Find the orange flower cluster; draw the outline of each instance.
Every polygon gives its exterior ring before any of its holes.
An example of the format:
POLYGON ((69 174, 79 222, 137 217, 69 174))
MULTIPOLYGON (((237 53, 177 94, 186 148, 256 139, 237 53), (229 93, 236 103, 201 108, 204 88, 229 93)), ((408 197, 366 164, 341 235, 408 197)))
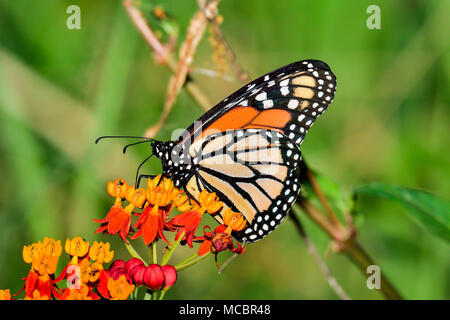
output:
POLYGON ((102 224, 95 233, 101 232, 112 235, 118 234, 122 240, 128 243, 128 238, 135 239, 142 237, 145 244, 149 245, 160 238, 170 245, 163 231, 176 232, 175 239, 192 248, 194 240, 202 242, 198 255, 203 255, 210 251, 215 254, 228 248, 234 252, 242 253, 244 249, 238 244, 237 248, 234 247, 231 235, 233 231, 239 231, 245 228, 246 222, 241 213, 233 212, 229 208, 224 212, 223 223, 215 232, 214 237, 209 233, 199 236, 195 235, 205 213, 213 215, 220 211, 224 206, 215 193, 210 193, 205 189, 198 195, 198 202, 188 197, 183 191, 176 188, 172 180, 159 175, 152 179, 147 180, 147 189, 137 188, 130 186, 122 179, 117 179, 113 182, 108 182, 107 187, 108 194, 115 198, 115 202, 104 219, 93 220, 102 224), (172 218, 168 217, 175 207, 181 212, 172 218), (138 216, 137 221, 131 226, 132 215, 138 216), (219 245, 218 237, 221 237, 223 244, 219 245), (136 209, 141 209, 141 212, 132 212, 136 209), (128 203, 123 206, 124 201, 128 203))
MULTIPOLYGON (((96 241, 91 245, 80 237, 66 240, 64 248, 70 259, 68 264, 64 267, 60 275, 56 278, 57 265, 63 249, 61 241, 46 237, 41 241, 23 247, 23 259, 26 263, 31 264, 31 268, 27 276, 23 287, 14 297, 25 291, 25 300, 47 300, 51 299, 66 300, 94 300, 103 298, 108 299, 127 299, 135 287, 133 283, 121 278, 112 278, 103 265, 112 261, 115 252, 110 249, 110 244, 96 241), (64 279, 66 280, 62 289, 60 284, 64 279)), ((0 290, 0 300, 8 300, 12 298, 9 290, 0 290)))
POLYGON ((135 239, 142 236, 147 246, 156 239, 162 239, 168 243, 163 233, 164 229, 171 230, 166 221, 171 210, 176 207, 181 211, 191 209, 186 195, 182 195, 182 191, 175 188, 173 182, 168 179, 161 179, 160 175, 151 180, 149 178, 146 190, 141 188, 136 189, 134 186, 129 186, 123 179, 117 179, 113 182, 108 182, 107 191, 110 196, 115 197, 115 203, 111 208, 107 215, 104 219, 93 220, 102 224, 95 233, 104 232, 115 236, 118 232, 123 241, 128 242, 128 236, 131 230, 131 217, 132 213, 140 217, 133 227, 137 230, 131 238, 135 239), (133 213, 134 208, 143 209, 141 213, 133 213), (129 203, 124 208, 121 203, 126 200, 129 203))
POLYGON ((245 247, 233 244, 232 232, 244 230, 246 222, 241 213, 233 212, 229 207, 223 214, 223 223, 211 232, 204 231, 209 227, 205 226, 202 236, 195 234, 205 214, 215 215, 225 206, 216 194, 203 190, 199 195, 197 201, 190 199, 183 191, 176 188, 172 180, 158 176, 147 181, 147 189, 136 188, 127 184, 124 180, 118 179, 107 184, 107 193, 116 200, 104 219, 93 220, 101 224, 96 232, 119 236, 130 247, 129 240, 142 238, 145 244, 156 250, 155 242, 160 239, 167 243, 166 253, 161 264, 156 264, 155 251, 153 251, 153 263, 149 264, 136 257, 126 262, 122 260, 113 261, 114 252, 108 243, 94 241, 92 244, 80 237, 66 240, 63 247, 61 241, 46 237, 41 241, 23 247, 23 260, 31 266, 22 289, 12 296, 9 290, 0 290, 0 300, 9 300, 25 291, 25 300, 95 300, 99 299, 126 300, 137 287, 144 286, 152 295, 161 292, 161 298, 176 281, 178 268, 184 268, 187 264, 192 265, 190 261, 196 257, 200 258, 211 252, 215 255, 217 267, 217 253, 227 250, 240 254, 245 251, 245 247), (201 243, 197 252, 184 263, 174 266, 168 265, 167 261, 178 244, 187 245, 192 248, 195 241, 201 243), (57 278, 55 275, 63 249, 69 255, 69 260, 57 278), (174 243, 169 243, 164 232, 175 232, 174 243), (169 217, 175 208, 180 212, 176 216, 169 217), (132 225, 133 215, 138 217, 132 225), (110 263, 109 269, 105 268, 105 264, 110 263))
POLYGON ((32 265, 27 277, 26 276, 25 291, 25 299, 30 299, 43 300, 50 299, 53 295, 57 295, 58 293, 54 285, 54 275, 56 271, 58 261, 62 251, 61 241, 46 237, 41 241, 24 247, 22 253, 24 262, 32 265))

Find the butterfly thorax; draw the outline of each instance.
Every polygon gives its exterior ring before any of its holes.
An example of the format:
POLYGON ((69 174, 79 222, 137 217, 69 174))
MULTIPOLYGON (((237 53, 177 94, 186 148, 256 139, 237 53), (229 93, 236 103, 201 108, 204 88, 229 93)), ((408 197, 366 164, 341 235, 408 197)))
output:
POLYGON ((171 179, 174 183, 177 188, 184 187, 192 175, 193 174, 191 160, 190 156, 186 154, 183 150, 178 150, 177 143, 170 141, 166 142, 154 141, 152 144, 153 153, 161 160, 163 176, 171 179))

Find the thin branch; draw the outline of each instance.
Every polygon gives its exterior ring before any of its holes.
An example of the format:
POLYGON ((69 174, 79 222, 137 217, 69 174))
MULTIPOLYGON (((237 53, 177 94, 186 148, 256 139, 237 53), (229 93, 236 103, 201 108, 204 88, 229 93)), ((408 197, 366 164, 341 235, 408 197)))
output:
MULTIPOLYGON (((312 204, 300 196, 297 202, 307 215, 327 233, 333 240, 332 247, 335 252, 344 253, 351 259, 364 275, 367 275, 367 267, 376 264, 372 259, 356 240, 356 231, 350 221, 349 225, 346 228, 341 225, 335 225, 312 204)), ((385 276, 381 273, 381 286, 380 290, 387 299, 398 300, 403 298, 401 296, 395 288, 385 276)), ((318 187, 321 192, 320 186, 318 187)))
MULTIPOLYGON (((352 241, 350 245, 345 248, 344 252, 359 268, 364 275, 367 276, 367 268, 372 265, 377 265, 373 260, 361 246, 357 241, 352 241)), ((402 297, 385 276, 383 272, 380 272, 380 291, 382 291, 385 297, 390 300, 402 300, 402 297)))
POLYGON ((328 217, 330 221, 333 225, 337 226, 341 225, 337 217, 333 211, 320 187, 320 186, 315 177, 314 174, 305 163, 306 173, 305 171, 306 176, 309 181, 321 204, 328 215, 328 217))
POLYGON ((344 300, 352 300, 346 293, 342 287, 332 275, 328 267, 321 257, 313 243, 306 233, 305 229, 296 215, 291 210, 289 215, 293 222, 298 232, 305 242, 306 245, 309 252, 318 265, 321 271, 327 280, 330 286, 337 296, 344 300))
MULTIPOLYGON (((146 20, 143 14, 138 8, 134 6, 135 1, 129 0, 124 0, 123 3, 125 9, 131 21, 154 53, 157 62, 162 65, 168 68, 172 73, 176 73, 178 64, 169 49, 158 39, 146 20)), ((202 109, 208 110, 212 105, 208 96, 196 83, 190 73, 187 73, 186 78, 189 79, 184 82, 184 88, 202 109)))
POLYGON ((323 229, 330 237, 334 239, 338 239, 342 242, 345 241, 346 236, 342 234, 343 229, 342 228, 338 230, 336 228, 327 218, 327 217, 322 214, 320 210, 315 207, 311 202, 300 196, 297 201, 297 203, 311 219, 323 229))
MULTIPOLYGON (((158 122, 146 130, 145 136, 152 137, 156 135, 165 122, 186 80, 188 74, 189 68, 193 61, 194 56, 200 42, 205 32, 208 21, 203 11, 199 10, 192 18, 187 31, 185 40, 182 45, 179 51, 179 56, 176 69, 170 80, 168 85, 166 98, 163 111, 158 122)), ((209 10, 215 10, 220 0, 213 0, 208 5, 209 10)))
POLYGON ((151 28, 149 28, 145 18, 142 14, 141 11, 134 6, 134 0, 124 0, 123 4, 131 20, 146 42, 150 47, 154 53, 157 61, 161 64, 166 63, 168 53, 165 47, 159 40, 151 28))
POLYGON ((198 3, 199 6, 204 13, 206 17, 209 21, 212 27, 213 35, 218 42, 222 44, 228 59, 231 63, 236 72, 238 77, 241 82, 245 83, 249 82, 250 78, 248 74, 240 65, 237 60, 234 52, 229 44, 226 40, 224 36, 220 27, 220 24, 218 20, 218 11, 210 10, 209 6, 205 6, 205 0, 199 0, 198 3))

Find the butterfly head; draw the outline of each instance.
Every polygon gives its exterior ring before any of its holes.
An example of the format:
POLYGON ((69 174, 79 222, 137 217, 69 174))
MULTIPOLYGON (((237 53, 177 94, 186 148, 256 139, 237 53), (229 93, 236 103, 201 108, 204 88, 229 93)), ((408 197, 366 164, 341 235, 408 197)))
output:
POLYGON ((176 187, 183 187, 192 174, 191 170, 192 166, 187 164, 184 160, 186 160, 184 156, 180 156, 179 152, 176 152, 176 143, 171 141, 167 142, 153 141, 151 145, 152 145, 153 154, 161 160, 163 175, 164 176, 173 180, 176 187))

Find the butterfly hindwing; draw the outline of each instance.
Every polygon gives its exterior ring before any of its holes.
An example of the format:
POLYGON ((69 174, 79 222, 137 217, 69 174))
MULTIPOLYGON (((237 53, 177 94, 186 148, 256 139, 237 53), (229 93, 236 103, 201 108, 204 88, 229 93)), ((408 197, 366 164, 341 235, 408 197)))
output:
POLYGON ((209 137, 202 141, 203 149, 210 152, 204 152, 196 167, 194 174, 186 186, 188 193, 195 197, 205 188, 210 192, 215 192, 226 205, 215 217, 218 221, 222 223, 222 214, 229 206, 234 211, 242 213, 248 222, 247 227, 235 236, 238 240, 252 242, 260 239, 275 229, 285 216, 298 195, 300 187, 298 179, 301 155, 297 145, 276 130, 258 129, 241 129, 219 133, 209 137))

